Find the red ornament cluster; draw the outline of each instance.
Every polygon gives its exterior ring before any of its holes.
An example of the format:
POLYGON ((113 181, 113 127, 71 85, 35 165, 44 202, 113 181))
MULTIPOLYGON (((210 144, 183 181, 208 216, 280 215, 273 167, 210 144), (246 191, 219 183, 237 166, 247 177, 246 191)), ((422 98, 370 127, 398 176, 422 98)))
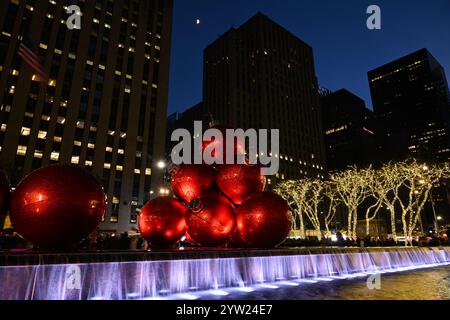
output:
MULTIPOLYGON (((188 241, 193 244, 205 247, 218 247, 226 245, 230 247, 245 247, 268 248, 277 246, 284 241, 291 229, 292 221, 292 216, 288 203, 278 195, 263 191, 267 180, 261 173, 260 166, 256 165, 219 165, 215 167, 204 164, 198 165, 190 165, 184 164, 171 170, 171 186, 176 198, 158 198, 147 203, 141 213, 139 219, 139 226, 143 237, 154 247, 170 247, 175 245, 184 237, 188 241)), ((213 141, 202 141, 203 149, 217 142, 213 141)), ((225 131, 224 127, 215 127, 221 131, 225 131)), ((241 148, 235 144, 235 150, 241 148)))
POLYGON ((42 248, 65 248, 78 243, 95 230, 102 220, 106 207, 106 197, 102 187, 93 176, 83 169, 68 165, 53 165, 36 170, 22 180, 12 194, 10 209, 10 216, 11 222, 16 231, 27 240, 42 248))

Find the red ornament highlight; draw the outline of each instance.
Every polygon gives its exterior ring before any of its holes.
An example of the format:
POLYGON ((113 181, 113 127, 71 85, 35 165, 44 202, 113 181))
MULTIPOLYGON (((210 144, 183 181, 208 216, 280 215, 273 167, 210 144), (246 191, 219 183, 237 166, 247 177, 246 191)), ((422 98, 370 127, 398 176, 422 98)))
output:
POLYGON ((183 201, 188 204, 194 199, 198 198, 212 187, 215 181, 215 169, 206 165, 188 165, 184 164, 174 168, 170 171, 172 176, 171 181, 172 189, 175 195, 183 201))
POLYGON ((222 195, 212 193, 204 196, 192 203, 193 207, 186 215, 186 222, 189 234, 194 242, 206 247, 212 247, 224 245, 235 229, 235 209, 232 203, 222 195))
POLYGON ((234 204, 240 205, 243 201, 254 193, 263 191, 266 183, 266 177, 261 174, 259 165, 246 165, 225 165, 220 167, 216 179, 216 183, 218 187, 225 195, 231 199, 234 204))
POLYGON ((241 154, 245 154, 245 142, 241 142, 236 139, 232 142, 227 140, 226 135, 226 131, 228 128, 222 125, 214 125, 208 129, 216 129, 220 131, 222 135, 222 140, 214 140, 216 139, 208 140, 202 140, 202 151, 204 154, 206 147, 210 151, 213 158, 222 159, 224 165, 226 163, 227 149, 228 143, 233 143, 234 160, 238 159, 236 155, 241 154))
POLYGON ((3 227, 4 223, 7 213, 9 209, 11 193, 10 190, 10 185, 5 173, 2 171, 0 171, 0 231, 3 227))
POLYGON ((237 229, 240 237, 248 244, 253 247, 268 248, 274 247, 282 243, 286 238, 291 230, 292 222, 292 215, 288 203, 281 197, 275 194, 267 192, 258 192, 246 200, 237 210, 237 229))
POLYGON ((187 209, 182 203, 175 199, 170 197, 160 197, 148 202, 143 208, 139 217, 139 229, 143 238, 147 240, 152 247, 171 247, 177 244, 186 233, 186 222, 185 220, 187 209))
POLYGON ((94 177, 86 171, 78 167, 67 165, 53 165, 36 170, 21 181, 13 193, 11 201, 10 216, 12 224, 17 232, 27 240, 38 246, 46 248, 64 248, 76 244, 93 232, 102 220, 106 207, 106 198, 102 187, 94 177))

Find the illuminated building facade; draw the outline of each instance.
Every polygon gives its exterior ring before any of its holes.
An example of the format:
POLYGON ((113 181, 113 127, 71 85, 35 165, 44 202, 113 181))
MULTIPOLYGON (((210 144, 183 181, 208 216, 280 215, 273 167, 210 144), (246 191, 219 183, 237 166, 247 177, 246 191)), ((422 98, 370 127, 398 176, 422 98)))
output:
POLYGON ((205 49, 204 54, 203 113, 233 128, 280 129, 280 155, 274 155, 280 158, 280 170, 278 175, 269 181, 273 185, 278 180, 299 178, 304 176, 315 177, 323 177, 326 171, 323 135, 319 96, 312 48, 263 14, 259 13, 238 28, 232 28, 205 49))
POLYGON ((378 142, 373 112, 365 107, 365 101, 345 89, 341 89, 333 93, 326 93, 321 96, 321 105, 322 109, 327 161, 327 166, 330 171, 337 170, 343 170, 350 166, 354 165, 361 167, 376 163, 379 159, 380 148, 378 142))
POLYGON ((172 0, 151 0, 147 1, 123 0, 71 1, 81 9, 81 30, 69 30, 66 24, 66 1, 33 0, 29 1, 8 0, 1 3, 0 10, 0 146, 1 150, 0 163, 9 176, 13 186, 23 177, 35 169, 54 163, 71 163, 88 169, 103 185, 108 198, 107 216, 100 228, 105 231, 122 232, 136 228, 137 215, 143 205, 149 198, 152 190, 157 193, 163 172, 155 164, 164 157, 165 132, 171 35, 172 0), (18 39, 23 30, 29 30, 27 34, 35 46, 49 76, 48 82, 42 84, 17 55, 18 39))
POLYGON ((428 50, 422 49, 369 72, 368 75, 374 110, 380 122, 380 126, 384 127, 387 150, 391 152, 393 158, 402 158, 412 155, 425 160, 449 161, 450 157, 450 103, 448 86, 444 69, 428 50))

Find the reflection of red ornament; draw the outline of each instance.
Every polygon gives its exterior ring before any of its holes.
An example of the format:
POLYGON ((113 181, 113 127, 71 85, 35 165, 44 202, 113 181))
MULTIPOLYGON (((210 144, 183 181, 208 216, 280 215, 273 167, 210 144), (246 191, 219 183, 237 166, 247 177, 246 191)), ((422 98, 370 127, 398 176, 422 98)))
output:
POLYGON ((218 188, 236 204, 240 205, 244 200, 256 192, 263 191, 265 187, 266 179, 260 172, 260 166, 256 165, 224 165, 219 168, 216 180, 218 188))
POLYGON ((0 231, 3 227, 5 219, 9 208, 10 200, 10 186, 7 178, 4 172, 0 171, 0 231))
POLYGON ((210 193, 197 200, 194 200, 192 204, 192 209, 188 211, 186 218, 188 232, 194 242, 206 247, 210 247, 222 245, 226 243, 228 238, 235 228, 235 210, 233 204, 223 196, 218 194, 210 193))
POLYGON ((106 206, 106 198, 101 185, 86 171, 78 167, 66 165, 52 165, 35 171, 22 180, 13 193, 11 201, 10 217, 15 230, 27 240, 39 246, 47 248, 61 248, 75 244, 94 231, 103 218, 106 206))
POLYGON ((240 237, 251 246, 260 247, 274 247, 283 242, 290 232, 292 224, 292 215, 288 203, 282 198, 275 194, 267 192, 258 192, 246 200, 237 210, 237 227, 240 237))
POLYGON ((176 196, 188 204, 193 200, 200 197, 203 193, 211 188, 214 183, 215 177, 215 169, 206 165, 190 165, 182 164, 181 166, 173 168, 171 171, 172 176, 171 181, 172 189, 176 196))
POLYGON ((186 229, 185 217, 187 210, 183 204, 175 199, 170 197, 159 197, 148 202, 141 211, 139 218, 139 228, 143 238, 147 240, 152 246, 161 247, 169 247, 173 246, 185 235, 186 229))
POLYGON ((228 128, 222 125, 215 125, 208 129, 214 129, 219 130, 222 134, 222 140, 202 140, 202 152, 204 152, 207 147, 209 147, 209 151, 213 151, 211 153, 212 158, 222 159, 224 165, 226 163, 227 147, 228 143, 234 143, 233 145, 234 155, 234 159, 236 159, 236 155, 241 154, 245 154, 245 142, 239 142, 236 137, 233 142, 228 142, 226 138, 226 131, 228 128))

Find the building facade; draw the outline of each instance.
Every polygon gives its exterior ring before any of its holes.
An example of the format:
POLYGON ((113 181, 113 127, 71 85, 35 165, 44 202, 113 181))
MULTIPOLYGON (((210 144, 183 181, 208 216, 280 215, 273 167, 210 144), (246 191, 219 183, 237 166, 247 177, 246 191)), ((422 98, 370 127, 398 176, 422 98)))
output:
POLYGON ((8 174, 13 187, 28 173, 43 166, 55 163, 73 164, 87 169, 103 184, 108 201, 107 214, 100 228, 105 231, 122 232, 136 228, 137 216, 141 208, 162 180, 162 174, 155 164, 164 157, 165 134, 172 19, 172 0, 138 1, 134 0, 58 1, 37 0, 27 1, 2 1, 0 8, 0 149, 0 164, 8 174), (19 38, 25 34, 30 39, 42 61, 49 78, 45 83, 40 82, 29 67, 18 57, 19 38), (70 30, 65 23, 68 18, 66 11, 68 4, 80 6, 81 30, 70 30))
POLYGON ((380 145, 378 139, 378 131, 375 124, 375 119, 372 111, 367 108, 363 100, 345 89, 342 89, 335 92, 321 95, 321 103, 323 118, 323 125, 325 137, 327 164, 328 170, 344 170, 350 166, 355 165, 359 167, 363 167, 372 164, 376 164, 380 159, 380 145))
POLYGON ((326 171, 321 115, 317 82, 312 48, 263 14, 259 13, 240 27, 231 29, 206 48, 204 52, 203 108, 204 114, 232 128, 280 129, 280 155, 274 155, 280 158, 280 173, 270 181, 272 185, 279 179, 296 179, 304 176, 323 177, 326 171))
POLYGON ((381 125, 385 129, 386 143, 387 150, 394 159, 412 156, 431 161, 446 161, 450 159, 450 114, 449 91, 444 69, 428 50, 422 49, 413 53, 373 70, 368 73, 369 82, 374 110, 381 125))

